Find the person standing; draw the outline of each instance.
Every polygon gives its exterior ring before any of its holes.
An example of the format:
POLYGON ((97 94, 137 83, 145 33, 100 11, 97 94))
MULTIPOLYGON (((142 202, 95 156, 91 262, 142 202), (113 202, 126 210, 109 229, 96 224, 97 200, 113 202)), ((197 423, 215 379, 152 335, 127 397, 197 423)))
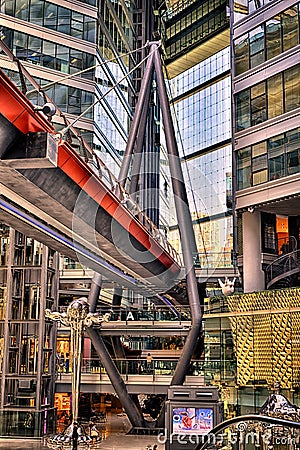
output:
POLYGON ((152 368, 152 362, 153 358, 150 352, 149 351, 146 358, 147 360, 147 371, 150 372, 152 368))
POLYGON ((69 373, 69 363, 70 365, 69 355, 70 354, 66 353, 65 366, 65 372, 68 373, 69 373))

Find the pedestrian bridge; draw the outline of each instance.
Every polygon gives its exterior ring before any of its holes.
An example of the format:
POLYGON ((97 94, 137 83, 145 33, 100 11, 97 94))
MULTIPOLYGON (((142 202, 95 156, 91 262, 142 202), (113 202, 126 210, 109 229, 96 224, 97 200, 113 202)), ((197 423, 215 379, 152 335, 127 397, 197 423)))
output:
POLYGON ((184 275, 180 258, 161 232, 143 213, 99 159, 95 160, 95 156, 83 141, 77 138, 80 148, 62 139, 57 133, 48 117, 28 100, 27 98, 2 71, 0 77, 1 96, 0 103, 0 219, 9 225, 38 240, 103 275, 105 279, 148 295, 164 292, 179 282, 184 275))

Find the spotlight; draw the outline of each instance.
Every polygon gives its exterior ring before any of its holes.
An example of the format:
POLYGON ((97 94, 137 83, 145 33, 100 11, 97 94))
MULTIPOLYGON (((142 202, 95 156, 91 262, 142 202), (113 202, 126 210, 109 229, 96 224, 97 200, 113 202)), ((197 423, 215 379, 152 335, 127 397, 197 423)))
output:
POLYGON ((39 111, 43 112, 46 116, 51 117, 56 114, 56 106, 52 103, 48 102, 41 106, 37 106, 35 109, 35 111, 39 111))

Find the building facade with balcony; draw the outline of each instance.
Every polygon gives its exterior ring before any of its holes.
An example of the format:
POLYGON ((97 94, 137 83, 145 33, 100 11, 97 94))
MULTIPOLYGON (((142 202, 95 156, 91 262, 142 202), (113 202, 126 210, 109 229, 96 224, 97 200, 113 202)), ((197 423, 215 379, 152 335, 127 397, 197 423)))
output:
POLYGON ((235 192, 236 209, 238 224, 238 245, 239 267, 243 277, 244 291, 248 292, 270 288, 294 286, 299 285, 299 232, 300 228, 299 189, 300 170, 299 159, 299 103, 299 3, 290 1, 259 2, 250 2, 246 5, 235 5, 232 36, 233 58, 233 71, 232 86, 234 98, 234 156, 236 169, 235 192))

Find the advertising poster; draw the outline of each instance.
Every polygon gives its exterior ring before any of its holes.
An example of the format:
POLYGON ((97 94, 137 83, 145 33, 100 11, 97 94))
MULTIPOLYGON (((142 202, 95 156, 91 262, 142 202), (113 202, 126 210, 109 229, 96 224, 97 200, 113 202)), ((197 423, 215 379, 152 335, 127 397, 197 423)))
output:
POLYGON ((213 427, 213 409, 211 408, 180 407, 173 408, 173 434, 189 434, 206 435, 213 427))

